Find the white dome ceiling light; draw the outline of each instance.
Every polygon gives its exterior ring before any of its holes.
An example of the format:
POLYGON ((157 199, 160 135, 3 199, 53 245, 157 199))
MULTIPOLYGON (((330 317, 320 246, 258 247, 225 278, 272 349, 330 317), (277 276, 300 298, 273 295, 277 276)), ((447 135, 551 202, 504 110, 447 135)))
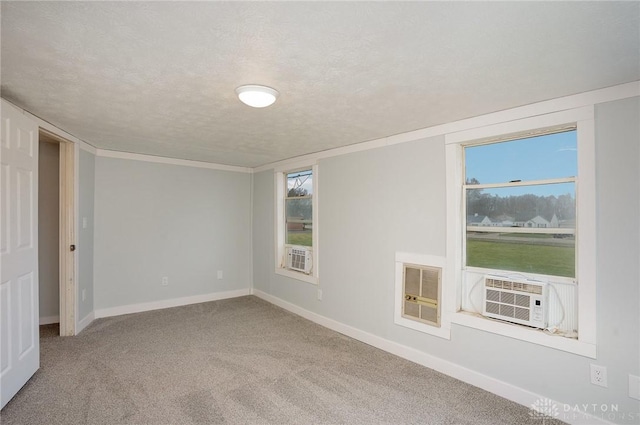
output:
POLYGON ((272 105, 276 100, 279 95, 278 91, 269 87, 258 85, 244 85, 235 89, 240 101, 251 107, 260 108, 266 107, 272 105))

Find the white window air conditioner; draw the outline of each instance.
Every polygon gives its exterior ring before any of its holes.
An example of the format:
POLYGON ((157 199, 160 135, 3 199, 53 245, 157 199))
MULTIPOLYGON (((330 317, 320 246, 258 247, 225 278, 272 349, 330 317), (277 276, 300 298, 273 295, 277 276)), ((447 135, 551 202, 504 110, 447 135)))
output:
POLYGON ((483 315, 489 317, 538 328, 546 328, 548 324, 548 287, 547 283, 520 279, 514 279, 491 275, 485 275, 484 286, 483 315))
POLYGON ((287 247, 287 268, 293 270, 305 273, 306 274, 310 274, 312 266, 312 254, 311 250, 305 247, 287 247))

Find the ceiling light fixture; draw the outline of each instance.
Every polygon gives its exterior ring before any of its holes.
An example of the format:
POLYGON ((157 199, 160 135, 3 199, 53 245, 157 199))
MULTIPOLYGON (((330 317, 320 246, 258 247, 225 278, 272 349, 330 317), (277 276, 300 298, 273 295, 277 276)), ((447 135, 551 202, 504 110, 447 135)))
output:
POLYGON ((269 87, 258 85, 244 85, 235 89, 236 92, 240 100, 247 105, 252 107, 259 108, 267 107, 274 103, 279 95, 278 91, 269 87))

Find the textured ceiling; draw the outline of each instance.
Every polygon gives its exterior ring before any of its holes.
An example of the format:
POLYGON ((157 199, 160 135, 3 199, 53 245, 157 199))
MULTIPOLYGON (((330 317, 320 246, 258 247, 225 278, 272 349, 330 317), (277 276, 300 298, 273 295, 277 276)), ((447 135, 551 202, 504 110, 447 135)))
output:
POLYGON ((640 79, 640 3, 582 2, 455 2, 281 2, 1 2, 1 81, 2 97, 99 148, 252 167, 287 158, 369 140, 491 112, 640 79), (272 86, 282 93, 274 106, 254 110, 238 102, 233 89, 251 83, 272 86))

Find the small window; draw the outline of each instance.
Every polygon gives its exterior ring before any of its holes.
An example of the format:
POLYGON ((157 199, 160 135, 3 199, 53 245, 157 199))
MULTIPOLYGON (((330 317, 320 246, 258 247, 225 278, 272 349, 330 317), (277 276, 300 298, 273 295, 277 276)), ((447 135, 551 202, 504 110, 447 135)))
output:
POLYGON ((287 193, 285 197, 285 220, 286 244, 309 247, 313 247, 313 239, 312 235, 313 221, 313 171, 307 170, 289 173, 286 174, 287 186, 287 193))
POLYGON ((276 243, 276 272, 283 275, 312 283, 317 283, 318 270, 317 259, 317 166, 309 166, 290 170, 276 171, 277 238, 276 243))

